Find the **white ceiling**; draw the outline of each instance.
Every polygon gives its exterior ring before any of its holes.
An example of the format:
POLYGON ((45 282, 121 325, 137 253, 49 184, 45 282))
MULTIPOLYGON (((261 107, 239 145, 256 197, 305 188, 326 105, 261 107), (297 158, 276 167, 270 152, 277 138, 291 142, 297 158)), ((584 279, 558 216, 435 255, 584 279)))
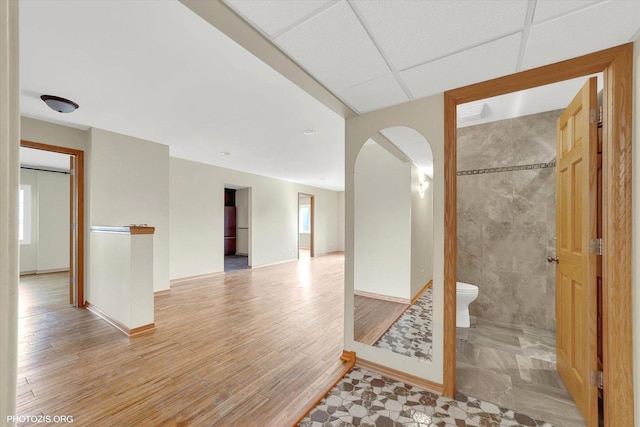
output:
MULTIPOLYGON (((138 1, 100 1, 20 0, 21 110, 24 115, 80 128, 97 127, 169 145, 173 156, 335 190, 344 189, 344 119, 254 56, 181 3, 174 0, 138 1), (66 115, 50 111, 38 97, 45 93, 69 98, 81 104, 76 112, 66 115), (317 129, 316 136, 303 136, 304 129, 317 129)), ((358 114, 606 48, 636 39, 640 27, 640 1, 473 0, 421 1, 405 0, 223 0, 358 114)))
POLYGON ((567 0, 436 0, 432 1, 400 0, 371 1, 367 0, 298 1, 276 0, 223 0, 233 9, 355 111, 361 113, 435 94, 448 90, 556 62, 632 41, 640 29, 640 0, 589 1, 567 0))
POLYGON ((344 189, 344 122, 342 118, 214 28, 177 1, 22 1, 20 5, 20 48, 21 112, 27 116, 82 127, 96 127, 169 145, 171 155, 197 161, 335 190, 344 189), (81 106, 75 113, 61 114, 51 110, 38 98, 42 94, 52 94, 71 99, 81 106), (317 130, 314 136, 302 135, 305 129, 317 130))

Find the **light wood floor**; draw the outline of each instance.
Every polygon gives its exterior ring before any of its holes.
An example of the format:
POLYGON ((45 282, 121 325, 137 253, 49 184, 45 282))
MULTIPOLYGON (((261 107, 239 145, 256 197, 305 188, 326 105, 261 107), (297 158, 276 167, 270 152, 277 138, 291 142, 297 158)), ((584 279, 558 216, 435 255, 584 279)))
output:
POLYGON ((398 318, 410 305, 377 299, 354 294, 354 304, 355 308, 354 315, 354 339, 359 342, 372 345, 379 339, 398 318))
POLYGON ((174 286, 170 293, 155 297, 156 331, 131 339, 87 310, 71 308, 67 303, 67 275, 61 274, 22 277, 20 285, 18 388, 18 415, 73 415, 75 425, 164 425, 289 425, 301 415, 316 396, 331 385, 344 365, 339 359, 343 340, 343 255, 327 256, 238 272, 174 286))

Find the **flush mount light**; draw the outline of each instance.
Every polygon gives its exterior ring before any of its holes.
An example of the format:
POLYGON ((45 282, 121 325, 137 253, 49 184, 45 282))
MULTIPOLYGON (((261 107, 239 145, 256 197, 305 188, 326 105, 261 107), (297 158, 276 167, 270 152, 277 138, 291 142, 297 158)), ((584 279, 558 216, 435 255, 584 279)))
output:
POLYGON ((313 136, 317 134, 317 131, 312 129, 306 129, 308 130, 304 130, 303 133, 306 136, 313 136))
POLYGON ((228 156, 232 154, 229 152, 228 152, 223 151, 219 153, 224 156, 228 156))
POLYGON ((42 95, 40 98, 53 110, 62 113, 70 113, 76 110, 79 106, 78 104, 70 100, 56 96, 50 95, 42 95))

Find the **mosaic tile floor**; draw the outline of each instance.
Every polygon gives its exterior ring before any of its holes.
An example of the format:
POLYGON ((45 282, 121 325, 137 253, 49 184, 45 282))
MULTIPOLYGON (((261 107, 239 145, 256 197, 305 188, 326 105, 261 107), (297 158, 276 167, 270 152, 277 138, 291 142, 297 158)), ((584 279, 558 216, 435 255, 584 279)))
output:
POLYGON ((418 298, 374 345, 375 347, 387 349, 399 354, 405 355, 425 361, 431 362, 432 356, 432 289, 430 286, 419 299, 418 298))
POLYGON ((360 368, 353 368, 330 392, 300 423, 300 427, 339 427, 360 426, 389 427, 474 426, 541 426, 550 427, 553 425, 495 405, 458 394, 455 400, 443 397, 437 395, 360 368))

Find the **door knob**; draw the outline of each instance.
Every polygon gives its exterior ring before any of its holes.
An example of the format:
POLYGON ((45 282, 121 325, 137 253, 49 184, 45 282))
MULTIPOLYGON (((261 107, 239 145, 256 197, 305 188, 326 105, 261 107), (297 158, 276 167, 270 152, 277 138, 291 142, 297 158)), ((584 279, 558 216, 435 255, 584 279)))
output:
POLYGON ((559 258, 557 257, 548 256, 547 259, 548 262, 550 263, 554 263, 558 264, 559 262, 559 258))

